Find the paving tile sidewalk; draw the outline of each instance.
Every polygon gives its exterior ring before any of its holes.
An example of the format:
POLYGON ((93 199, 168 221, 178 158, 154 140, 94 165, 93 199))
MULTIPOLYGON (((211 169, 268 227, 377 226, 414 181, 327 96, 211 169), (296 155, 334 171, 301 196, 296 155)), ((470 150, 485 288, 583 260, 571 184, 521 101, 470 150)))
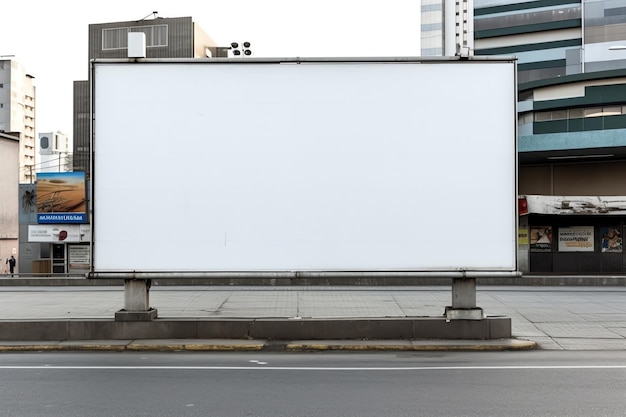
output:
MULTIPOLYGON (((441 316, 451 299, 451 287, 201 287, 153 287, 150 293, 150 305, 157 309, 160 318, 360 318, 441 316)), ((543 349, 574 350, 626 350, 626 287, 483 287, 477 288, 477 304, 489 316, 511 316, 514 338, 536 342, 543 349)), ((123 307, 124 297, 123 289, 118 287, 5 287, 0 289, 0 320, 110 319, 123 307)))

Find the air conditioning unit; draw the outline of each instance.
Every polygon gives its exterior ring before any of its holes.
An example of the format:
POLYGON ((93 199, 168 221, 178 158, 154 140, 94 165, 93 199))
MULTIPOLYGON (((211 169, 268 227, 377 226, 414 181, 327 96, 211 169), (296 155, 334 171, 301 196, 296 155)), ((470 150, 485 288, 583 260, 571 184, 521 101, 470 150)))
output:
POLYGON ((67 136, 59 132, 54 134, 54 139, 52 144, 53 148, 53 151, 57 153, 64 153, 69 152, 68 145, 68 140, 67 136))
POLYGON ((39 133, 39 153, 42 155, 50 155, 53 153, 54 139, 54 133, 39 133))
POLYGON ((68 138, 63 134, 59 132, 55 133, 52 132, 48 133, 39 133, 39 154, 44 155, 50 155, 52 154, 69 152, 68 143, 68 138))

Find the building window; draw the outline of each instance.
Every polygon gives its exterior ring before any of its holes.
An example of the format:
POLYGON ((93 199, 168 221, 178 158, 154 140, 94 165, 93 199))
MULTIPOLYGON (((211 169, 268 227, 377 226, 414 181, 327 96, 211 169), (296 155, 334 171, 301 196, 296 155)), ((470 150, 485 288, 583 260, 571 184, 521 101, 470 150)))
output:
POLYGON ((562 120, 612 116, 617 116, 626 114, 626 106, 606 106, 603 107, 575 108, 567 110, 557 110, 534 113, 534 121, 539 122, 555 120, 562 120))
POLYGON ((102 49, 105 50, 122 49, 127 47, 128 27, 123 28, 103 29, 102 34, 102 49))
POLYGON ((579 118, 583 118, 584 116, 584 109, 580 108, 575 108, 577 109, 569 109, 569 118, 572 119, 579 118))
POLYGON ((102 49, 107 50, 124 49, 128 47, 127 41, 129 32, 143 32, 146 36, 146 47, 162 47, 168 45, 168 25, 154 25, 152 26, 128 27, 105 29, 102 30, 102 49))
POLYGON ((154 26, 150 26, 134 27, 130 28, 130 32, 141 32, 145 33, 146 37, 146 47, 162 47, 168 45, 168 25, 156 25, 154 26))
POLYGON ((622 114, 622 110, 621 106, 611 106, 609 107, 604 107, 603 110, 603 116, 607 116, 620 115, 622 114))
POLYGON ((523 114, 519 114, 518 119, 518 125, 523 125, 528 124, 533 122, 533 114, 531 113, 525 113, 523 114))
POLYGON ((597 107, 593 108, 588 108, 584 110, 584 117, 598 117, 602 116, 602 108, 600 107, 597 107))
POLYGON ((539 112, 535 113, 535 121, 537 122, 548 121, 552 120, 552 113, 550 112, 539 112))

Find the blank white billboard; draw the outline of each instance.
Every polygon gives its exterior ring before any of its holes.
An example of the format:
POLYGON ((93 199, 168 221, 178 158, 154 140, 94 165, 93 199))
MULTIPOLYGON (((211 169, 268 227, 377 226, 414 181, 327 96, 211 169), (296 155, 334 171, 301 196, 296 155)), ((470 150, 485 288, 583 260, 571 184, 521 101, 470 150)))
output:
POLYGON ((452 60, 290 61, 250 59, 237 62, 222 60, 119 62, 93 63, 94 135, 93 196, 93 260, 95 272, 214 271, 403 271, 516 270, 517 235, 515 62, 511 60, 452 60))

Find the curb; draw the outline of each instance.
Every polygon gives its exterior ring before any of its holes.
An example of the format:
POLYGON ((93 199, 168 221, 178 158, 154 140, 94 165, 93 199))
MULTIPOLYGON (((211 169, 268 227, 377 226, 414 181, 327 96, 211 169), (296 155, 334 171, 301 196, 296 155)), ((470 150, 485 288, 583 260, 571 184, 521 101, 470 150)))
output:
POLYGON ((418 340, 396 341, 364 341, 360 342, 348 341, 310 341, 290 342, 284 347, 289 351, 335 350, 358 351, 497 351, 520 350, 530 350, 538 348, 538 344, 532 341, 513 339, 505 339, 501 340, 483 340, 479 341, 473 340, 418 340))
POLYGON ((215 340, 197 341, 175 340, 176 341, 152 340, 115 341, 98 343, 83 341, 64 341, 39 343, 35 342, 0 342, 0 352, 53 351, 127 351, 144 352, 155 351, 162 352, 166 351, 177 352, 222 352, 271 351, 301 352, 312 351, 461 351, 495 351, 530 350, 538 348, 537 342, 517 339, 504 339, 502 340, 440 340, 348 341, 335 340, 323 341, 229 340, 215 340))

